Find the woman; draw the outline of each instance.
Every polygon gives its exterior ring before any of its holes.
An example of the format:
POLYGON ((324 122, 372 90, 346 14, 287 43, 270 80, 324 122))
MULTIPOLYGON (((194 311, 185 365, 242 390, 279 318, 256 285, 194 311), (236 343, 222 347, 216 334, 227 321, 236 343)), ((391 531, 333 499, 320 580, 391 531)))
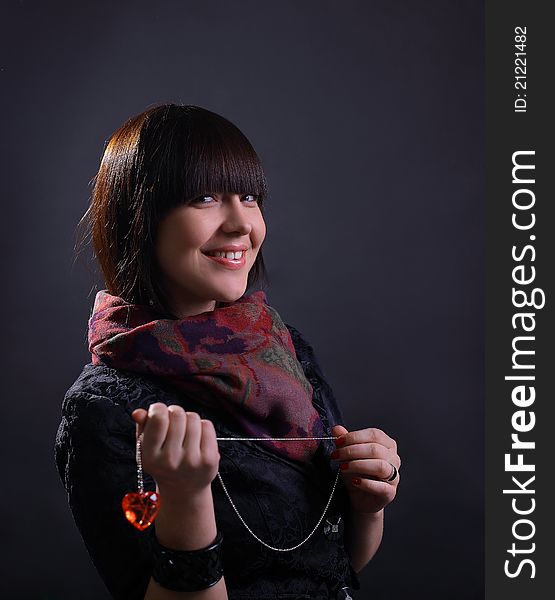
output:
POLYGON ((348 598, 360 585, 357 574, 373 556, 381 542, 384 507, 396 496, 400 463, 395 441, 378 429, 369 428, 348 432, 341 424, 343 417, 308 341, 269 305, 264 291, 251 288, 267 280, 261 250, 266 230, 262 211, 268 188, 258 156, 244 135, 231 122, 201 107, 168 104, 154 107, 128 120, 110 138, 95 179, 91 205, 85 216, 107 287, 97 294, 87 334, 92 358, 65 395, 55 449, 57 466, 73 515, 93 562, 114 599, 177 599, 348 598), (122 509, 122 497, 137 490, 137 460, 142 460, 145 490, 159 493, 159 510, 152 525, 143 530, 132 527, 122 509))

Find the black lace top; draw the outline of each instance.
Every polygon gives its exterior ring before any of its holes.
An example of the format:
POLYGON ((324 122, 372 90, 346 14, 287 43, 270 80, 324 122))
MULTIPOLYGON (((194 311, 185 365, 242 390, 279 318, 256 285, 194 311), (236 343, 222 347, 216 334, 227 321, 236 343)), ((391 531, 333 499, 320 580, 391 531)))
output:
MULTIPOLYGON (((56 466, 68 496, 69 506, 93 563, 113 598, 121 600, 143 600, 150 579, 151 563, 148 536, 155 535, 155 525, 142 532, 132 527, 123 516, 121 500, 126 493, 137 490, 135 450, 135 424, 130 415, 137 408, 147 408, 153 401, 179 405, 213 421, 218 437, 241 436, 223 425, 212 411, 166 386, 163 381, 88 363, 65 395, 55 445, 56 466)), ((217 478, 211 483, 217 526, 223 535, 222 556, 229 600, 349 598, 361 586, 344 547, 343 532, 349 513, 347 492, 340 477, 331 503, 322 522, 308 541, 294 551, 278 552, 267 548, 256 540, 240 521, 217 478)), ((255 442, 219 443, 220 457, 219 473, 238 511, 257 536, 273 547, 291 547, 303 540, 314 528, 324 509, 332 489, 337 470, 328 457, 335 446, 332 440, 322 440, 313 461, 305 465, 276 455, 255 442)), ((341 411, 315 357, 312 347, 294 327, 288 325, 300 364, 313 388, 313 402, 320 415, 327 435, 334 424, 343 422, 341 411)), ((145 490, 155 489, 156 482, 144 472, 145 490)))

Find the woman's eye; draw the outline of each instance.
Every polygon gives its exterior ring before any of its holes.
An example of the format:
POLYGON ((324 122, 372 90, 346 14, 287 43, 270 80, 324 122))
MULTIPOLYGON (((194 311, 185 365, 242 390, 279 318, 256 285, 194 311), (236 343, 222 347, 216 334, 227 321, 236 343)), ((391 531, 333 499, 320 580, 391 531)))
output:
MULTIPOLYGON (((211 203, 210 200, 217 200, 216 196, 208 194, 205 194, 194 199, 193 202, 199 204, 203 205, 211 203)), ((254 204, 258 203, 260 196, 253 194, 246 194, 241 198, 248 201, 248 203, 254 204)))
POLYGON ((212 199, 215 197, 211 195, 206 194, 208 195, 203 195, 198 197, 193 200, 193 202, 201 204, 208 204, 208 202, 203 201, 206 199, 212 199))

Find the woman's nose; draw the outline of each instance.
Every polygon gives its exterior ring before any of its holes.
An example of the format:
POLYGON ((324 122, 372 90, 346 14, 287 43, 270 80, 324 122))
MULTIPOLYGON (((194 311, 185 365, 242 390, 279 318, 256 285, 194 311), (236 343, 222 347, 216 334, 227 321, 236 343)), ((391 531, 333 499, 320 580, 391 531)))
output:
POLYGON ((237 232, 244 235, 250 233, 252 229, 251 219, 253 211, 251 210, 242 203, 240 195, 234 194, 229 196, 222 225, 222 229, 227 232, 237 232))

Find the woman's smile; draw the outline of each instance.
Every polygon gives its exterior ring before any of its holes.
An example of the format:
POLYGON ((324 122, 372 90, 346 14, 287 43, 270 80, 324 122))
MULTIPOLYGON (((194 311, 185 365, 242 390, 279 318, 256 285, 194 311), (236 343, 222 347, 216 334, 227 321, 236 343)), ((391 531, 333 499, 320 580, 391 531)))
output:
POLYGON ((203 253, 206 257, 212 260, 216 263, 221 265, 229 269, 239 269, 243 267, 246 263, 245 255, 247 251, 231 252, 216 252, 208 253, 203 253))
POLYGON ((245 255, 249 248, 246 244, 227 244, 208 250, 201 250, 202 254, 211 259, 216 263, 233 270, 242 268, 246 263, 245 255))

